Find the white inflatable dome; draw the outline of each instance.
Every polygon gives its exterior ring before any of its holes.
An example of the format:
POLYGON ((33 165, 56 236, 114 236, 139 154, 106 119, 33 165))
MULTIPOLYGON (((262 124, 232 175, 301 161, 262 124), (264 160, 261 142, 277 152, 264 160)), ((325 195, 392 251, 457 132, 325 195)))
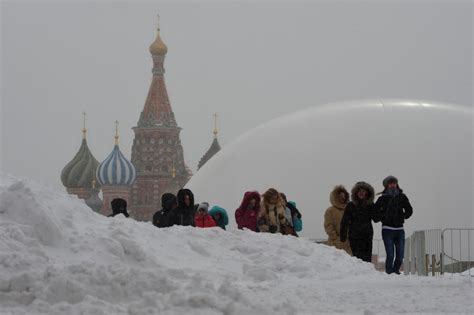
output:
MULTIPOLYGON (((224 207, 230 212, 231 225, 235 226, 234 212, 246 190, 257 190, 262 193, 268 188, 273 187, 287 194, 289 200, 294 200, 303 215, 303 236, 318 238, 326 238, 323 226, 324 213, 329 204, 329 193, 336 184, 344 184, 349 191, 357 181, 366 181, 372 184, 377 192, 382 191, 382 179, 389 174, 399 178, 400 185, 410 199, 414 209, 414 215, 406 224, 407 232, 420 229, 473 226, 473 113, 472 108, 421 101, 383 100, 366 100, 317 106, 276 119, 247 132, 216 155, 194 175, 188 185, 194 192, 197 199, 224 207)), ((375 238, 380 238, 380 233, 375 225, 375 238)))

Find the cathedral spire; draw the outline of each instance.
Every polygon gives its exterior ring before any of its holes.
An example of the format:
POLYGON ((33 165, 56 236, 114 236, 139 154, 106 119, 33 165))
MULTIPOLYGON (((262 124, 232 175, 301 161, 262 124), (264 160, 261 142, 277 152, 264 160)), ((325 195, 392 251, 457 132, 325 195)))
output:
POLYGON ((115 145, 118 145, 119 143, 119 133, 118 129, 119 123, 117 119, 115 122, 115 138, 114 136, 115 141, 115 145))
POLYGON ((214 115, 214 129, 213 133, 215 137, 216 138, 217 138, 218 132, 218 115, 216 112, 214 115))
POLYGON ((83 135, 83 139, 86 139, 86 135, 87 131, 86 126, 86 112, 84 112, 82 113, 83 117, 83 127, 82 131, 83 135))

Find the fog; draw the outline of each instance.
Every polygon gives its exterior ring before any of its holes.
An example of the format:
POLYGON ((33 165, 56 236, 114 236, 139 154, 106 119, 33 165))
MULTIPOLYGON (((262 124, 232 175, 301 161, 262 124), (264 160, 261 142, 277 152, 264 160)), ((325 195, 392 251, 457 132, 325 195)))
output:
POLYGON ((121 149, 129 159, 133 136, 132 127, 136 125, 146 97, 151 79, 152 60, 147 48, 155 38, 157 14, 160 14, 161 36, 169 48, 165 63, 167 88, 178 125, 183 128, 181 135, 186 162, 195 171, 199 160, 212 142, 213 112, 220 115, 220 143, 224 147, 249 129, 279 116, 312 106, 335 101, 368 98, 426 99, 472 106, 473 68, 472 1, 416 2, 327 2, 305 3, 282 2, 277 4, 238 2, 223 4, 208 2, 170 3, 121 3, 100 1, 87 3, 1 3, 1 168, 7 172, 40 180, 52 186, 61 187, 59 176, 62 168, 73 157, 80 145, 83 111, 87 112, 88 141, 93 154, 101 162, 113 148, 114 120, 120 120, 121 149))
MULTIPOLYGON (((446 228, 468 228, 473 226, 474 219, 472 171, 473 149, 465 143, 473 143, 472 130, 473 112, 469 107, 410 100, 389 100, 385 99, 346 102, 313 107, 268 122, 248 132, 218 153, 191 179, 189 186, 198 196, 228 209, 232 213, 240 203, 244 192, 248 190, 257 190, 262 193, 272 186, 285 193, 289 200, 295 201, 303 216, 303 230, 301 235, 322 239, 326 237, 323 224, 325 210, 330 206, 329 195, 335 185, 344 184, 349 192, 357 181, 368 181, 374 188, 376 193, 383 191, 382 180, 389 175, 398 176, 400 186, 409 198, 414 209, 414 215, 404 224, 408 235, 415 230, 446 228)), ((376 224, 374 238, 380 238, 380 224, 376 224)), ((231 226, 236 224, 232 217, 231 226)))

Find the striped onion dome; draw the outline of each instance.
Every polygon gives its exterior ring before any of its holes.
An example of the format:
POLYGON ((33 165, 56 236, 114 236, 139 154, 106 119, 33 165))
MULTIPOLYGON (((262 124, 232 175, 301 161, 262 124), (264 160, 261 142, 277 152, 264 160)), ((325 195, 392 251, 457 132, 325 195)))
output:
POLYGON ((92 154, 87 144, 85 137, 85 131, 84 136, 79 150, 74 157, 63 169, 61 173, 61 180, 64 186, 69 189, 76 189, 80 188, 87 189, 93 189, 93 182, 95 179, 95 174, 99 163, 92 154))
POLYGON ((136 176, 135 168, 131 162, 127 160, 120 150, 118 144, 115 144, 113 151, 109 155, 104 161, 100 163, 96 173, 97 179, 100 185, 132 185, 135 180, 136 176))

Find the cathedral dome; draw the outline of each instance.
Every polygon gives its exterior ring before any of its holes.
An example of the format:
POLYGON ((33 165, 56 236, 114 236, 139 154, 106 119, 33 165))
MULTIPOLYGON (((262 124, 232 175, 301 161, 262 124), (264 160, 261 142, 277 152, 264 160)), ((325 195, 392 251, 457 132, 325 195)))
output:
POLYGON ((159 29, 158 29, 156 38, 154 42, 150 45, 150 53, 153 55, 165 55, 167 52, 167 47, 166 45, 161 38, 160 35, 159 29))
POLYGON ((135 168, 131 162, 127 160, 120 150, 118 144, 115 144, 113 150, 105 160, 101 162, 97 170, 97 179, 100 185, 132 185, 135 180, 136 174, 135 168))
POLYGON ((81 145, 78 151, 74 157, 63 169, 61 173, 61 180, 64 186, 68 189, 76 189, 80 188, 85 189, 92 189, 93 183, 95 179, 95 174, 99 163, 92 154, 88 147, 86 139, 84 137, 81 145))

